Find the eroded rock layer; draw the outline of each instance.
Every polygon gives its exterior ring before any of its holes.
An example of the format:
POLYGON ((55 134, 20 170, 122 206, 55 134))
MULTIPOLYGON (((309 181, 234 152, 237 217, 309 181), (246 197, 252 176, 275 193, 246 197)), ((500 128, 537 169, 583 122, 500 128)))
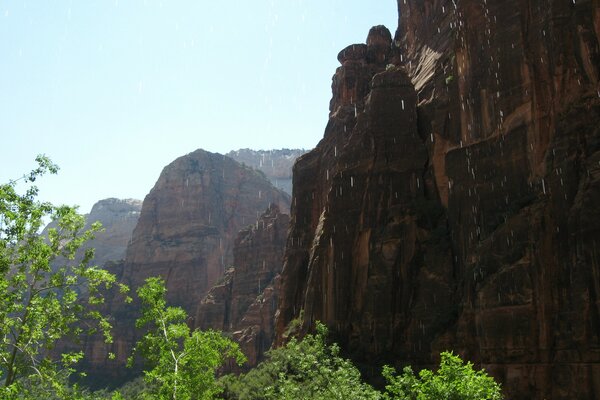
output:
POLYGON ((400 24, 393 41, 384 27, 373 27, 365 44, 350 45, 337 56, 341 64, 333 79, 330 118, 322 142, 295 164, 291 224, 285 256, 277 330, 279 343, 289 321, 302 314, 305 329, 310 329, 316 320, 326 321, 342 345, 355 360, 376 370, 383 362, 428 367, 438 361, 440 351, 451 349, 484 367, 503 383, 507 399, 600 398, 600 222, 597 205, 600 198, 600 98, 599 69, 600 10, 598 1, 487 1, 399 0, 400 24))
POLYGON ((155 186, 145 198, 139 221, 133 233, 132 241, 127 250, 125 282, 133 287, 138 287, 147 276, 165 276, 170 301, 189 310, 194 310, 204 296, 233 261, 233 250, 235 239, 240 230, 254 223, 263 211, 272 203, 278 204, 282 210, 289 209, 289 199, 286 194, 276 189, 264 178, 248 167, 244 167, 228 157, 218 154, 198 150, 176 160, 164 169, 155 186))
POLYGON ((274 318, 277 307, 277 294, 275 290, 277 280, 283 265, 283 256, 289 223, 289 216, 280 212, 279 207, 273 204, 261 216, 254 225, 242 230, 238 235, 233 248, 233 268, 228 271, 220 282, 212 288, 200 304, 196 316, 197 326, 204 330, 210 328, 232 333, 233 338, 239 343, 248 360, 246 367, 255 366, 261 359, 265 351, 270 348, 274 337, 274 318))
MULTIPOLYGON (((142 285, 148 276, 162 276, 166 281, 168 305, 183 307, 190 316, 189 325, 195 327, 194 315, 201 301, 233 262, 233 249, 238 232, 250 225, 254 226, 258 217, 273 203, 282 210, 289 210, 289 195, 273 187, 265 177, 223 155, 198 150, 174 161, 163 170, 156 184, 144 200, 138 223, 134 231, 123 262, 109 265, 109 269, 118 275, 119 280, 134 290, 142 285)), ((114 295, 107 304, 108 311, 114 318, 115 327, 114 336, 115 340, 110 349, 117 356, 115 360, 107 360, 107 348, 98 337, 94 337, 86 345, 87 356, 95 375, 123 375, 124 363, 141 331, 135 331, 134 322, 139 316, 139 304, 125 305, 122 296, 114 295)))

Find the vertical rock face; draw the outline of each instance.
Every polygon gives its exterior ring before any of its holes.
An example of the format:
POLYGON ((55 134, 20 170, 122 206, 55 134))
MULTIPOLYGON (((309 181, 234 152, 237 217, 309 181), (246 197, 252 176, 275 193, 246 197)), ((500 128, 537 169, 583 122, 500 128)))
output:
POLYGON ((432 338, 433 330, 423 330, 424 324, 445 327, 453 315, 452 265, 443 215, 431 177, 425 169, 428 161, 427 146, 419 135, 417 120, 417 93, 404 69, 391 65, 397 58, 389 32, 383 27, 374 27, 369 34, 366 45, 352 45, 341 52, 339 58, 342 63, 334 78, 331 114, 324 138, 314 151, 300 158, 295 167, 292 218, 282 282, 282 295, 277 323, 278 335, 282 334, 289 320, 303 313, 308 328, 318 319, 329 325, 341 343, 357 361, 373 365, 381 361, 393 362, 398 356, 424 363, 431 358, 422 350, 432 338), (430 299, 439 306, 436 314, 426 307, 430 299))
POLYGON ((127 250, 125 281, 133 287, 139 287, 147 277, 160 275, 165 278, 170 301, 189 310, 194 310, 202 298, 232 262, 234 242, 240 230, 255 222, 262 212, 272 203, 278 204, 284 210, 289 208, 289 200, 286 194, 276 189, 264 178, 248 167, 243 167, 228 157, 198 150, 176 160, 164 169, 155 186, 145 198, 139 221, 133 233, 132 241, 127 250))
POLYGON ((452 349, 485 367, 503 382, 507 399, 600 398, 600 253, 600 227, 597 202, 600 198, 600 124, 599 43, 600 9, 598 1, 417 1, 399 0, 400 24, 393 43, 382 27, 373 27, 365 44, 349 46, 337 56, 342 65, 333 78, 329 123, 317 148, 299 159, 295 166, 291 224, 282 276, 277 332, 279 342, 288 322, 302 313, 306 330, 318 319, 326 322, 346 350, 358 361, 375 367, 385 362, 430 367, 443 349, 452 349))
POLYGON ((278 206, 272 204, 254 225, 242 230, 236 238, 233 250, 233 268, 228 271, 220 283, 214 286, 200 304, 196 316, 197 325, 202 329, 212 328, 233 333, 234 339, 239 342, 248 359, 247 366, 255 366, 270 347, 274 337, 274 317, 277 306, 276 282, 283 265, 283 255, 289 222, 289 215, 281 214, 278 206))
MULTIPOLYGON (((275 204, 282 210, 289 210, 289 196, 271 185, 269 181, 252 169, 241 165, 226 156, 198 150, 176 160, 165 168, 154 187, 144 200, 138 223, 134 231, 123 262, 108 266, 120 279, 134 291, 150 276, 161 276, 165 279, 169 304, 183 307, 190 316, 190 326, 196 324, 193 318, 200 302, 232 263, 234 243, 239 231, 256 222, 261 213, 271 204, 275 204)), ((117 356, 116 360, 107 360, 105 347, 99 338, 93 337, 86 345, 87 358, 95 375, 119 375, 124 373, 123 364, 140 332, 135 331, 134 322, 139 315, 136 304, 124 305, 120 296, 114 296, 107 304, 108 312, 115 317, 115 341, 111 349, 117 356)))

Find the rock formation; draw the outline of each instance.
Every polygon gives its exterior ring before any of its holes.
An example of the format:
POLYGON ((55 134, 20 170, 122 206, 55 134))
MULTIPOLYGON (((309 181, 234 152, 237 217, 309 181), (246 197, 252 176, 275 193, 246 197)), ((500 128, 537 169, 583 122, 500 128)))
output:
POLYGON ((155 186, 145 198, 140 218, 133 234, 132 241, 127 250, 124 281, 132 287, 139 287, 147 276, 165 276, 170 301, 182 307, 193 311, 207 292, 233 261, 233 245, 239 231, 255 222, 262 212, 273 202, 286 211, 289 207, 289 199, 286 194, 274 188, 271 184, 252 169, 242 166, 230 158, 202 150, 198 150, 176 160, 164 169, 155 186))
POLYGON ((276 327, 279 344, 290 320, 303 314, 304 329, 310 329, 316 319, 326 322, 345 350, 368 371, 376 371, 383 362, 429 368, 438 361, 439 352, 450 348, 487 369, 503 383, 507 399, 600 398, 600 247, 600 221, 597 204, 600 199, 600 9, 598 1, 488 1, 399 0, 400 23, 394 39, 384 27, 372 28, 365 44, 350 45, 337 56, 341 64, 333 77, 330 119, 321 142, 313 151, 299 158, 295 166, 290 234, 287 243, 276 327))
POLYGON ((276 282, 283 265, 283 256, 290 216, 281 213, 276 205, 271 205, 255 224, 241 231, 236 239, 233 250, 233 267, 225 274, 220 283, 214 286, 200 304, 196 316, 197 325, 202 329, 210 328, 232 333, 234 338, 241 346, 243 352, 249 358, 246 367, 254 367, 270 347, 274 337, 274 317, 277 306, 276 282))
POLYGON ((260 171, 266 175, 273 185, 289 194, 292 192, 292 168, 294 163, 297 158, 306 152, 306 150, 300 149, 257 150, 245 149, 241 149, 236 151, 231 151, 225 155, 237 161, 260 171))
POLYGON ((122 260, 125 256, 126 250, 133 231, 139 218, 142 206, 142 201, 133 199, 120 199, 110 198, 99 201, 93 206, 91 211, 86 217, 88 224, 99 220, 103 227, 103 231, 96 234, 94 238, 86 244, 86 247, 93 247, 95 251, 94 263, 101 266, 110 261, 115 261, 122 260))
MULTIPOLYGON (((163 170, 157 182, 143 202, 141 213, 123 262, 109 265, 109 269, 134 291, 150 276, 161 276, 165 279, 168 292, 167 299, 170 305, 183 307, 190 316, 190 325, 195 326, 193 317, 200 302, 232 263, 234 243, 239 231, 250 225, 254 226, 258 217, 271 203, 275 204, 282 210, 289 210, 289 196, 271 185, 269 181, 252 169, 244 166, 223 155, 198 150, 174 161, 163 170)), ((107 348, 98 337, 91 338, 86 344, 86 358, 94 375, 124 375, 124 362, 139 334, 135 329, 134 322, 139 315, 136 304, 126 306, 122 301, 122 296, 115 295, 107 304, 107 311, 115 317, 114 342, 110 349, 117 355, 116 360, 107 360, 107 348)))
MULTIPOLYGON (((86 225, 85 229, 89 229, 92 223, 96 222, 100 222, 103 228, 102 231, 96 233, 94 238, 84 244, 78 253, 78 259, 82 259, 84 250, 91 248, 95 248, 95 256, 91 263, 96 265, 103 266, 108 262, 115 262, 124 259, 127 246, 139 218, 142 204, 141 200, 108 198, 108 199, 101 200, 94 204, 90 213, 85 215, 86 221, 86 225)), ((45 234, 46 230, 52 227, 56 227, 56 223, 52 222, 47 226, 42 234, 45 234)), ((63 262, 65 261, 59 261, 57 265, 63 262)))

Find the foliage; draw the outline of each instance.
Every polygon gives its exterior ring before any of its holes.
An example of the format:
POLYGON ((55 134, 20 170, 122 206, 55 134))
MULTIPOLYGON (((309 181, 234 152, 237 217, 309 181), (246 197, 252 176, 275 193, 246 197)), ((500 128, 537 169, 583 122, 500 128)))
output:
POLYGON ((237 344, 226 338, 221 333, 214 331, 191 331, 186 323, 187 313, 179 307, 167 307, 165 298, 166 292, 164 282, 161 278, 153 277, 146 280, 145 284, 136 291, 142 303, 142 316, 135 322, 138 328, 148 327, 148 331, 138 343, 135 352, 141 351, 150 366, 144 372, 149 389, 144 398, 151 399, 211 399, 222 390, 216 383, 215 372, 229 359, 234 358, 239 365, 245 360, 237 344))
POLYGON ((145 381, 143 377, 140 376, 126 383, 119 388, 115 393, 118 393, 119 398, 125 400, 135 400, 143 398, 143 394, 148 391, 148 386, 145 381))
MULTIPOLYGON (((88 265, 93 256, 93 250, 87 250, 81 260, 75 261, 76 251, 101 228, 99 224, 93 224, 90 230, 84 230, 85 220, 74 207, 57 206, 37 200, 38 188, 32 183, 47 172, 55 174, 59 168, 44 156, 37 156, 38 167, 20 179, 0 185, 0 378, 3 382, 0 391, 1 399, 26 398, 28 392, 44 390, 48 399, 51 392, 62 398, 74 398, 70 393, 71 389, 65 387, 65 376, 73 372, 73 366, 83 357, 81 352, 64 353, 60 362, 53 361, 48 353, 60 339, 93 333, 99 330, 103 333, 107 343, 111 341, 109 320, 96 309, 105 301, 101 291, 115 285, 115 276, 100 268, 88 265), (45 238, 39 232, 49 218, 55 227, 49 229, 45 238), (18 194, 17 187, 19 180, 28 187, 24 194, 18 194), (79 322, 83 320, 94 323, 84 330, 79 322)), ((128 289, 124 286, 119 286, 123 293, 128 289)))
POLYGON ((360 373, 349 360, 343 358, 339 355, 340 349, 337 344, 326 345, 327 329, 322 323, 317 323, 317 332, 313 335, 306 335, 301 341, 293 338, 283 347, 269 351, 267 360, 251 371, 244 375, 237 377, 230 375, 220 379, 225 391, 225 398, 242 400, 261 399, 276 399, 280 400, 291 399, 324 399, 381 399, 381 394, 368 385, 362 382, 360 373))
POLYGON ((463 364, 462 360, 451 352, 442 352, 440 368, 435 372, 426 369, 421 371, 417 377, 410 367, 405 367, 402 375, 396 375, 396 371, 388 366, 384 367, 383 374, 388 383, 385 399, 414 400, 498 400, 502 399, 500 387, 484 370, 474 371, 472 363, 463 364))

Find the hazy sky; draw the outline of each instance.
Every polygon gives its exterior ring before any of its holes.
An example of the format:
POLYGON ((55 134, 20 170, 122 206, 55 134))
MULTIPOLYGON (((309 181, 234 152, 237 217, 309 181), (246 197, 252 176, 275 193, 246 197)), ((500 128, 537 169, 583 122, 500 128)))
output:
POLYGON ((260 0, 256 1, 154 0, 0 0, 0 183, 18 177, 33 168, 35 155, 45 153, 61 166, 60 175, 46 178, 39 184, 42 198, 60 204, 77 204, 87 213, 95 201, 109 197, 142 199, 153 186, 163 167, 178 157, 199 148, 222 153, 240 148, 266 149, 277 148, 313 148, 322 137, 328 114, 331 78, 338 65, 337 53, 347 45, 364 42, 371 25, 385 24, 393 33, 397 24, 396 0, 260 0))

